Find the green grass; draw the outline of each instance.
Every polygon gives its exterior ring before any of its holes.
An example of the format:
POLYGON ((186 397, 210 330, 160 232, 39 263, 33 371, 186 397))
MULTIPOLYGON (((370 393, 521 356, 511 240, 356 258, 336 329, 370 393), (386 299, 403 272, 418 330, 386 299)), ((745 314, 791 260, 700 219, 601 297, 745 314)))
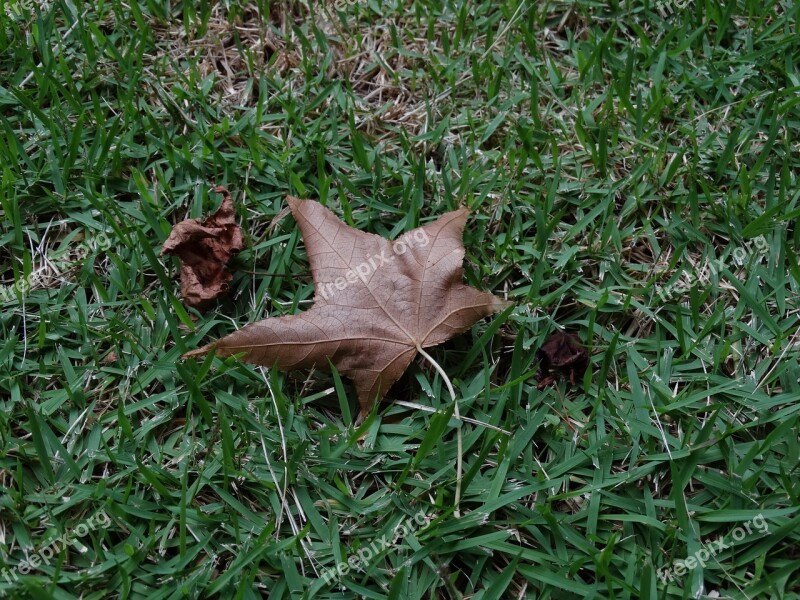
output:
POLYGON ((800 266, 798 262, 800 83, 799 4, 780 2, 698 0, 683 7, 649 2, 575 2, 353 0, 349 2, 81 2, 15 0, 0 10, 0 525, 0 597, 41 599, 304 598, 798 598, 800 593, 800 266), (305 310, 314 292, 297 225, 283 212, 285 194, 319 199, 357 228, 392 237, 462 205, 472 209, 465 236, 468 283, 515 301, 516 308, 431 351, 455 383, 461 415, 484 424, 463 423, 463 516, 454 516, 457 423, 444 382, 428 364, 418 359, 359 431, 354 431, 355 394, 336 374, 272 372, 231 360, 180 361, 182 353, 256 319, 305 310), (178 298, 177 261, 158 256, 174 222, 212 212, 220 201, 212 182, 232 191, 248 247, 233 263, 232 294, 205 315, 189 314, 178 298), (590 349, 591 363, 580 385, 537 389, 535 350, 558 328, 577 333, 590 349), (33 569, 23 562, 100 513, 111 519, 33 569), (721 537, 729 545, 704 565, 664 583, 658 573, 721 537), (334 582, 323 573, 366 551, 378 555, 334 582), (762 516, 769 529, 732 542, 737 529, 762 516), (694 286, 685 283, 711 261, 715 264, 694 286), (421 511, 432 519, 421 526, 412 520, 421 511))

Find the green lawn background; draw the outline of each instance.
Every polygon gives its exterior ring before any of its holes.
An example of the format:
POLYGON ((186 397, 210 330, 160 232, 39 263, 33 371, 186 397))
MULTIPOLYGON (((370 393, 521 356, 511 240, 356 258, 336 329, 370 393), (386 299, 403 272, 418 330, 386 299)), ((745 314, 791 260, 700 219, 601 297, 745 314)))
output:
POLYGON ((359 0, 333 2, 80 2, 3 1, 0 20, 0 595, 10 598, 106 599, 217 598, 799 598, 800 347, 798 231, 800 5, 787 1, 594 2, 359 0), (454 515, 458 423, 444 383, 430 365, 418 360, 357 433, 352 389, 335 374, 279 373, 233 361, 182 362, 181 354, 256 319, 304 311, 314 294, 304 247, 284 201, 286 194, 319 199, 355 228, 393 238, 458 206, 472 209, 465 233, 465 281, 515 302, 516 307, 431 352, 454 382, 462 417, 464 475, 460 519, 454 515), (231 189, 247 247, 232 264, 231 294, 206 314, 192 314, 179 302, 176 260, 158 256, 174 222, 211 213, 221 202, 212 185, 231 189), (581 385, 537 388, 535 351, 558 329, 579 334, 592 358, 581 385), (677 565, 719 544, 727 546, 693 569, 677 565), (330 571, 369 550, 371 557, 333 578, 330 571))

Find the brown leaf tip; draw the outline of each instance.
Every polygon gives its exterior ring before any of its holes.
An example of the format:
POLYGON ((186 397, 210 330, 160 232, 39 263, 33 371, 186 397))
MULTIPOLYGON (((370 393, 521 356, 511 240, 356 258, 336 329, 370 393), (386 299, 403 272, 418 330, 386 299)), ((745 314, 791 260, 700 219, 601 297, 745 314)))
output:
POLYGON ((184 353, 181 357, 181 359, 194 358, 202 358, 214 349, 214 344, 212 343, 204 346, 200 348, 184 353))

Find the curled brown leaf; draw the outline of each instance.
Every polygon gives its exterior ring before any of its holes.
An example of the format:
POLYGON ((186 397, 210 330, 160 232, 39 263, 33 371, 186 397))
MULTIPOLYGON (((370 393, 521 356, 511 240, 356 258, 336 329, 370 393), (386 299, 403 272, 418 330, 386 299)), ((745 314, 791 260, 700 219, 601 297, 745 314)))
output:
POLYGON ((231 196, 227 189, 218 185, 213 191, 223 194, 223 200, 219 209, 212 215, 204 220, 189 219, 176 224, 162 248, 161 255, 176 255, 181 261, 180 275, 181 283, 181 297, 186 305, 201 310, 207 309, 214 300, 227 293, 232 276, 227 267, 228 260, 243 249, 243 239, 241 230, 235 221, 235 213, 231 196))

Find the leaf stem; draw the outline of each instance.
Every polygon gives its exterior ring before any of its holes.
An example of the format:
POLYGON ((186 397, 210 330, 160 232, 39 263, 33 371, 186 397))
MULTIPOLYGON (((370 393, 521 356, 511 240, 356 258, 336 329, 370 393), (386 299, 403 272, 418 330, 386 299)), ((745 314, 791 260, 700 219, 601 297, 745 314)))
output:
POLYGON ((458 404, 453 386, 449 378, 444 370, 428 353, 424 351, 420 345, 417 345, 417 350, 437 371, 444 381, 454 405, 454 415, 457 420, 457 470, 456 487, 454 507, 454 517, 460 518, 460 505, 462 481, 463 461, 463 443, 461 426, 462 422, 458 404))

